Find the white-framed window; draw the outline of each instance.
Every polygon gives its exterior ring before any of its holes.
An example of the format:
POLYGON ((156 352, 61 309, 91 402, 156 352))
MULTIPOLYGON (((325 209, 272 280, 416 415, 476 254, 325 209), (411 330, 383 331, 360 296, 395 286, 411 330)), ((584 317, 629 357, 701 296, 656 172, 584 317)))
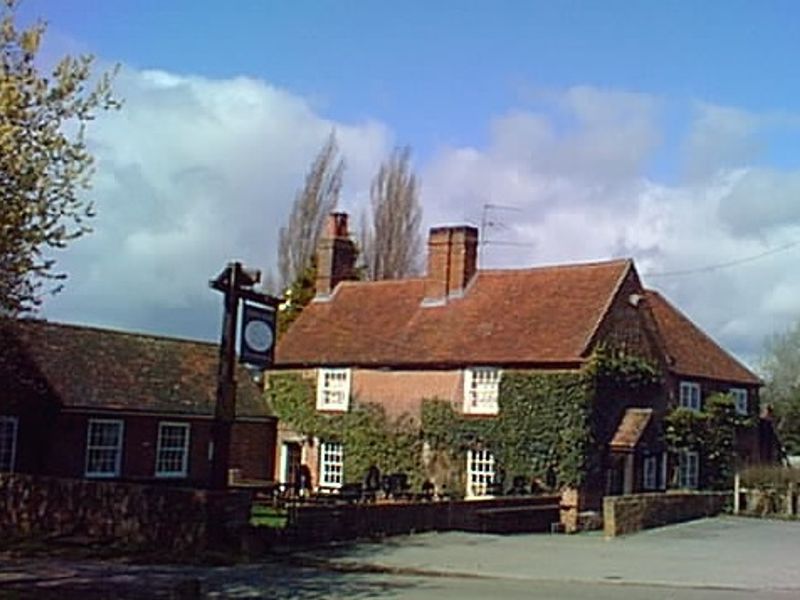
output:
POLYGON ((487 495, 488 487, 494 482, 495 476, 495 460, 493 455, 489 450, 481 449, 469 449, 467 456, 467 488, 466 493, 467 497, 479 497, 487 495))
POLYGON ((699 411, 701 408, 701 389, 699 383, 693 382, 681 381, 679 388, 679 405, 682 407, 699 411))
POLYGON ((0 472, 13 472, 15 467, 18 423, 18 418, 11 416, 0 416, 0 472))
POLYGON ((350 368, 320 368, 318 371, 317 394, 317 410, 324 410, 347 411, 349 407, 351 374, 350 368))
POLYGON ((643 466, 643 490, 653 490, 657 489, 657 479, 658 459, 658 455, 651 455, 644 457, 643 466))
POLYGON ((340 488, 343 483, 344 451, 342 442, 321 442, 319 449, 319 487, 340 488))
POLYGON ((85 476, 90 477, 118 477, 120 473, 124 425, 123 420, 109 419, 89 419, 87 433, 86 461, 85 476))
POLYGON ((501 370, 496 368, 488 367, 473 367, 464 370, 464 413, 473 414, 496 415, 498 411, 498 401, 501 370))
POLYGON ((737 414, 744 415, 748 415, 748 393, 747 389, 741 388, 730 388, 729 393, 734 401, 737 414))
POLYGON ((684 451, 679 454, 678 475, 678 487, 688 489, 697 489, 699 480, 699 454, 695 451, 684 451))
POLYGON ((186 477, 188 473, 190 427, 189 423, 173 422, 159 422, 155 470, 155 477, 186 477))

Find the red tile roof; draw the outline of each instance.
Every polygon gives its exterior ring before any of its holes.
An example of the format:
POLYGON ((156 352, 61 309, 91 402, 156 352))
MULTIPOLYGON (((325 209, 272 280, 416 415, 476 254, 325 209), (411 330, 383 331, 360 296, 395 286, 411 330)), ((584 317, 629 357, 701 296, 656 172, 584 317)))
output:
POLYGON ((628 408, 625 412, 616 432, 610 443, 611 448, 626 449, 634 449, 637 445, 645 432, 653 414, 653 410, 649 408, 628 408))
MULTIPOLYGON (((218 357, 218 348, 215 344, 41 321, 0 319, 0 398, 26 392, 43 393, 65 406, 92 409, 109 409, 209 416, 214 414, 218 357)), ((237 374, 237 416, 268 417, 271 411, 258 386, 254 384, 245 370, 240 367, 237 374)))
POLYGON ((360 366, 402 366, 487 364, 492 365, 576 365, 581 362, 593 335, 632 264, 628 259, 605 262, 515 270, 479 270, 462 296, 439 306, 423 306, 424 279, 414 279, 374 282, 345 282, 339 285, 329 301, 311 302, 279 342, 276 357, 276 367, 335 365, 360 366))
POLYGON ((762 383, 759 377, 753 373, 719 346, 715 341, 702 331, 687 317, 656 291, 647 291, 647 297, 668 354, 670 367, 673 372, 680 375, 713 379, 722 381, 752 385, 758 385, 762 383))

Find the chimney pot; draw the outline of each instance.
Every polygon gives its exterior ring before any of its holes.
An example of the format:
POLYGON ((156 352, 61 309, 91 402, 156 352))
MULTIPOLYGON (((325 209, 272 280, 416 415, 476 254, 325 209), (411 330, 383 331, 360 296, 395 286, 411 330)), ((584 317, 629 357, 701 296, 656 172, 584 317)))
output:
POLYGON ((334 212, 328 215, 317 250, 317 273, 315 286, 316 298, 325 299, 331 295, 339 282, 355 278, 355 263, 357 255, 355 245, 349 237, 348 226, 348 214, 343 212, 334 212))
POLYGON ((448 226, 432 228, 429 233, 428 250, 428 268, 424 303, 431 305, 445 303, 448 298, 461 296, 477 270, 478 229, 470 226, 448 226))

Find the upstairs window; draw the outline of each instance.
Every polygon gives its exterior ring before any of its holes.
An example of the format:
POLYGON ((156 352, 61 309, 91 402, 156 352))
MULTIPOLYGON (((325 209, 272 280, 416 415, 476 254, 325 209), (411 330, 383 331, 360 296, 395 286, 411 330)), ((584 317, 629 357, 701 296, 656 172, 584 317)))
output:
POLYGON ((679 402, 680 406, 689 409, 699 411, 701 408, 701 389, 699 383, 694 382, 681 381, 679 390, 680 394, 679 402))
POLYGON ((748 391, 743 388, 732 388, 728 391, 734 401, 737 414, 744 415, 748 415, 748 391))
POLYGON ((159 422, 155 473, 156 477, 186 477, 188 472, 189 437, 190 429, 189 423, 159 422))
POLYGON ((324 411, 347 411, 349 407, 350 393, 350 384, 351 378, 350 369, 344 368, 327 368, 318 370, 317 395, 317 409, 324 411))
POLYGON ((464 370, 464 413, 469 414, 494 415, 498 413, 499 386, 501 375, 500 369, 489 367, 477 367, 464 370))
POLYGON ((17 434, 18 420, 16 417, 8 416, 0 416, 0 472, 13 472, 15 465, 15 458, 17 434))
POLYGON ((123 434, 123 421, 107 419, 91 419, 88 421, 85 476, 90 477, 101 477, 108 478, 120 476, 123 434))

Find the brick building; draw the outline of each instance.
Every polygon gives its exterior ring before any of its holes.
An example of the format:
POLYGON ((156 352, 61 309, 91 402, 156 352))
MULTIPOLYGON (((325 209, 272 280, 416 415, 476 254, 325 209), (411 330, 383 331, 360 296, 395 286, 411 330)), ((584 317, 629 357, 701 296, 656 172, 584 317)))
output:
MULTIPOLYGON (((212 344, 31 320, 1 320, 0 331, 0 470, 72 478, 114 479, 132 481, 170 481, 205 487, 210 475, 212 417, 214 413, 218 348, 212 344)), ((274 468, 276 425, 259 388, 243 368, 237 374, 237 417, 232 431, 231 468, 240 469, 244 478, 271 479, 274 468)))
MULTIPOLYGON (((598 494, 664 489, 669 486, 697 487, 699 464, 696 452, 670 458, 663 443, 662 418, 672 406, 700 409, 706 396, 718 391, 732 394, 739 412, 758 419, 760 379, 719 346, 658 293, 644 289, 631 259, 522 269, 488 270, 477 269, 478 231, 471 226, 441 227, 430 230, 426 277, 389 281, 351 282, 353 247, 348 235, 346 214, 332 215, 319 251, 317 295, 278 343, 275 369, 300 372, 317 382, 317 410, 331 412, 348 410, 351 398, 382 405, 389 416, 418 415, 424 398, 446 399, 459 412, 489 419, 498 413, 498 388, 504 370, 575 371, 583 367, 599 344, 622 349, 659 365, 666 376, 658 390, 643 396, 600 398, 612 426, 601 432, 604 450, 604 480, 590 483, 598 494)), ((282 424, 279 431, 276 477, 285 480, 299 461, 308 464, 318 484, 335 487, 343 481, 343 456, 348 450, 335 440, 315 440, 282 424)), ((494 476, 491 452, 467 449, 467 495, 480 495, 494 476)), ((758 427, 739 435, 740 459, 752 462, 769 459, 770 447, 761 447, 758 427)))

